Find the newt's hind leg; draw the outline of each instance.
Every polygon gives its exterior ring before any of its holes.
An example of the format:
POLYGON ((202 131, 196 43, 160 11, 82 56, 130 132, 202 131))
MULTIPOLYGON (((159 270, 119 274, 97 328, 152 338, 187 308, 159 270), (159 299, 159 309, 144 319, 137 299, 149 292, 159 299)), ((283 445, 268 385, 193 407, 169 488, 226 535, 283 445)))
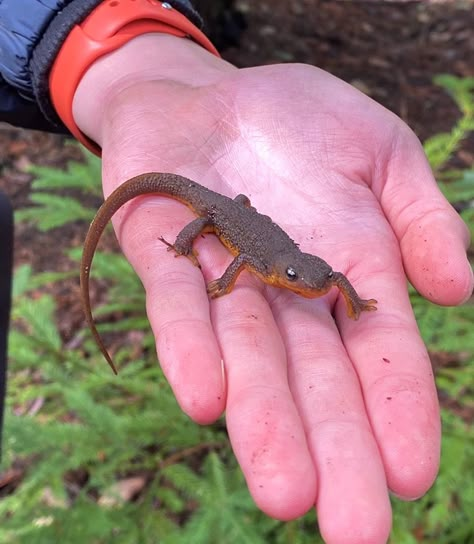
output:
POLYGON ((201 268, 197 258, 198 254, 193 248, 193 243, 196 238, 210 226, 209 218, 205 217, 199 217, 184 227, 177 236, 174 244, 171 244, 162 237, 158 239, 168 246, 168 251, 174 250, 175 254, 175 257, 184 256, 188 257, 195 266, 201 268))
POLYGON ((257 209, 252 205, 250 200, 249 197, 243 194, 239 194, 232 200, 237 203, 244 206, 244 207, 249 208, 253 210, 257 209))
POLYGON ((249 197, 243 194, 238 194, 234 199, 233 198, 234 202, 241 204, 244 206, 249 208, 252 207, 251 204, 249 197))

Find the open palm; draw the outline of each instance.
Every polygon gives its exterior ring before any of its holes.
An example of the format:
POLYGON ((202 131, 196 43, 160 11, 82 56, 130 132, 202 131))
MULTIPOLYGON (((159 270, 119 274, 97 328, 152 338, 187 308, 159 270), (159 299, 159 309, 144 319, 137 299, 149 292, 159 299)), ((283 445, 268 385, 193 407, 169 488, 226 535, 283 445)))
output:
POLYGON ((440 429, 436 392, 429 358, 419 335, 407 295, 406 275, 424 295, 441 304, 459 304, 473 285, 463 246, 468 241, 464 226, 437 189, 418 141, 399 119, 345 83, 317 69, 295 64, 240 70, 227 67, 207 73, 200 85, 191 86, 171 81, 147 81, 130 87, 109 104, 99 140, 103 148, 105 193, 109 193, 129 177, 148 171, 179 173, 230 197, 244 192, 259 212, 269 215, 307 252, 321 256, 335 269, 346 274, 362 298, 378 299, 378 312, 363 313, 358 321, 348 320, 344 301, 336 289, 320 299, 307 300, 284 290, 267 287, 244 271, 230 294, 210 302, 204 283, 220 276, 232 257, 213 234, 200 237, 195 244, 203 270, 167 252, 159 237, 171 240, 194 215, 179 202, 154 195, 137 198, 117 213, 114 222, 123 249, 142 280, 147 293, 147 312, 155 335, 160 363, 183 410, 199 423, 210 423, 225 410, 231 442, 256 503, 268 514, 282 519, 295 518, 316 504, 322 533, 327 542, 385 542, 390 528, 389 490, 406 499, 423 495, 437 475, 440 429))

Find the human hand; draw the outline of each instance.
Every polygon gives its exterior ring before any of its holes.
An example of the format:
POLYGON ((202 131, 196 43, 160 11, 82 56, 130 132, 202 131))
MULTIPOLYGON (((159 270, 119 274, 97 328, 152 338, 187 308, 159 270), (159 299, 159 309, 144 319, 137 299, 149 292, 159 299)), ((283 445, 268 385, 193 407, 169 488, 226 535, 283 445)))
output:
POLYGON ((209 302, 204 283, 220 276, 232 257, 214 236, 196 240, 202 272, 185 259, 174 259, 158 238, 172 239, 194 216, 181 203, 152 195, 135 199, 117 214, 114 223, 122 248, 146 287, 148 316, 155 335, 160 363, 182 409, 199 423, 210 423, 225 410, 230 440, 257 505, 271 516, 291 520, 316 505, 322 535, 328 543, 385 543, 390 529, 389 490, 406 500, 422 495, 432 483, 438 468, 440 431, 438 407, 431 366, 412 313, 406 289, 406 275, 424 296, 440 304, 460 304, 472 290, 472 275, 465 256, 468 231, 437 189, 418 140, 398 118, 343 82, 315 68, 299 65, 272 66, 238 70, 213 57, 189 41, 160 35, 146 35, 94 64, 84 78, 75 96, 75 119, 82 130, 102 146, 104 187, 107 194, 131 176, 150 171, 179 173, 230 197, 244 192, 259 211, 269 215, 306 251, 320 256, 348 276, 362 298, 377 298, 379 310, 352 321, 347 318, 345 304, 335 288, 322 299, 307 300, 285 291, 264 287, 260 281, 243 272, 231 294, 209 302))

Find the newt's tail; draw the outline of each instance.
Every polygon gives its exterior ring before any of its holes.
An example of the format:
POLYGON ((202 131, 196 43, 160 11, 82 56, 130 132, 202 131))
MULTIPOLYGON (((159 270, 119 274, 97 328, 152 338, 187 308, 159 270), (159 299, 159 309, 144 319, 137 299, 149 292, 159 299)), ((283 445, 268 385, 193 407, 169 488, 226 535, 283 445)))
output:
POLYGON ((102 233, 112 217, 127 202, 138 196, 146 194, 158 194, 180 200, 186 204, 192 206, 192 196, 193 190, 196 186, 200 188, 196 183, 184 177, 175 174, 163 173, 147 173, 132 178, 120 185, 105 201, 97 212, 89 228, 84 244, 80 272, 80 285, 83 305, 86 319, 96 343, 114 373, 118 373, 112 360, 96 327, 92 314, 89 289, 89 279, 93 257, 102 233))

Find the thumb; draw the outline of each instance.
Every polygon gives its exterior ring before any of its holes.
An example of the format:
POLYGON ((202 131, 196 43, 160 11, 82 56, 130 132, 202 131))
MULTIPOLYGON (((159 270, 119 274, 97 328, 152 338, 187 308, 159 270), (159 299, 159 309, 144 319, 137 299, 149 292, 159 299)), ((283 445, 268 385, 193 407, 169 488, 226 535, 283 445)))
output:
POLYGON ((465 251, 469 244, 469 231, 460 217, 442 194, 437 185, 420 142, 408 127, 402 125, 391 147, 391 153, 382 169, 383 174, 379 179, 379 187, 373 189, 378 193, 382 207, 399 241, 406 273, 410 281, 423 296, 436 303, 444 305, 455 305, 466 301, 473 292, 473 273, 465 251))

